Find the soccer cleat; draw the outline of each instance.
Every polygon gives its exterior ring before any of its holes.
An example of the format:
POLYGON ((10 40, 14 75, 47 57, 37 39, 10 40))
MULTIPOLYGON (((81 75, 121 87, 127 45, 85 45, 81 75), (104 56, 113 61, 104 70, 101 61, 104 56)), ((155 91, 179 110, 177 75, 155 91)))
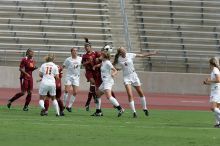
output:
POLYGON ((40 113, 41 116, 48 116, 48 113, 44 110, 42 109, 40 113))
POLYGON ((89 105, 85 106, 86 110, 87 111, 89 111, 89 105))
POLYGON ((56 117, 59 117, 61 115, 57 114, 56 113, 56 117))
POLYGON ((145 110, 143 110, 146 116, 149 116, 149 112, 146 108, 145 110))
POLYGON ((103 116, 103 113, 101 112, 96 112, 91 115, 92 116, 98 117, 103 116))
POLYGON ((72 108, 66 107, 66 109, 68 112, 72 112, 72 108))
POLYGON ((29 111, 28 106, 24 106, 23 109, 23 111, 28 111, 28 109, 29 111))
POLYGON ((10 110, 11 104, 10 100, 7 105, 7 106, 10 110))
POLYGON ((220 124, 216 124, 215 123, 214 128, 220 128, 220 124))
POLYGON ((137 115, 135 111, 133 114, 133 118, 137 118, 137 115))
POLYGON ((60 116, 65 116, 64 111, 60 111, 60 116))
POLYGON ((124 109, 122 107, 120 111, 119 109, 118 117, 122 116, 123 112, 124 114, 124 109))

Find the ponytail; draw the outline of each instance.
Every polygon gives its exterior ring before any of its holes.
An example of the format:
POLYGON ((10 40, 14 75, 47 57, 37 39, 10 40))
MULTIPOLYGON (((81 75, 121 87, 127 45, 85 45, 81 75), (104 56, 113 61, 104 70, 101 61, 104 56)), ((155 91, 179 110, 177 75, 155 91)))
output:
POLYGON ((114 65, 118 64, 118 59, 120 55, 120 49, 117 49, 117 54, 116 52, 113 64, 114 65))

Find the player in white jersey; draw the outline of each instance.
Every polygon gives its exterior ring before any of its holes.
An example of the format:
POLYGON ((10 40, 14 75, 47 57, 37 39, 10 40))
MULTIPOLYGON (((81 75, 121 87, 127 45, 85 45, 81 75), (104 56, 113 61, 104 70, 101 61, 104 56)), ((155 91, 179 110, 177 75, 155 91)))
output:
POLYGON ((202 82, 206 85, 210 85, 211 86, 210 99, 211 106, 211 110, 215 113, 216 123, 213 127, 220 128, 220 74, 218 61, 214 58, 211 58, 209 61, 211 72, 211 76, 202 82))
POLYGON ((133 112, 133 117, 136 118, 137 116, 135 108, 133 96, 132 89, 131 87, 133 86, 136 90, 140 98, 143 110, 146 116, 150 115, 149 114, 146 104, 146 100, 141 87, 141 83, 135 71, 133 61, 135 57, 146 57, 148 56, 157 54, 157 52, 155 51, 151 53, 140 54, 128 53, 127 53, 125 48, 121 47, 117 50, 117 52, 115 56, 114 63, 113 63, 114 65, 119 64, 123 71, 123 77, 124 83, 128 96, 129 103, 131 108, 133 112))
POLYGON ((96 112, 91 116, 101 116, 103 115, 101 111, 101 98, 100 98, 104 93, 107 98, 113 105, 118 111, 118 117, 119 117, 123 114, 124 110, 120 105, 117 100, 113 97, 112 96, 112 87, 114 84, 114 82, 113 77, 117 74, 117 70, 114 67, 110 61, 110 54, 108 52, 104 51, 102 51, 100 60, 101 59, 102 60, 101 67, 101 74, 102 82, 97 91, 96 90, 98 102, 96 104, 96 112))
POLYGON ((82 57, 78 56, 77 53, 77 48, 72 48, 71 51, 71 57, 66 58, 66 59, 63 64, 63 68, 65 68, 67 69, 65 81, 65 85, 64 102, 64 106, 66 107, 67 111, 71 112, 72 110, 72 106, 75 100, 77 94, 80 81, 80 69, 81 65, 82 57), (70 90, 72 86, 73 91, 71 97, 69 101, 69 102, 68 106, 67 103, 68 93, 70 90))
POLYGON ((45 59, 46 61, 46 63, 42 64, 41 68, 40 66, 39 75, 41 79, 42 77, 42 80, 39 87, 39 93, 40 97, 39 104, 42 110, 41 109, 41 114, 42 116, 46 114, 43 113, 45 112, 44 101, 47 97, 48 92, 51 96, 50 96, 52 99, 54 107, 56 111, 56 116, 58 116, 60 115, 59 110, 58 103, 55 97, 56 95, 56 86, 55 79, 58 79, 59 77, 58 66, 53 63, 54 59, 54 55, 52 54, 48 54, 45 59))

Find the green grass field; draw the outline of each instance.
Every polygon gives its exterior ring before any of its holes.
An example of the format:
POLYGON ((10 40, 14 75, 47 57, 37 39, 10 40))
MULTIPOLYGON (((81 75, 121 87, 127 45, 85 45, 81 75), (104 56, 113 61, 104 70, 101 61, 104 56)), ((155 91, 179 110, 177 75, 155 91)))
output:
POLYGON ((220 142, 220 129, 216 128, 213 128, 213 116, 211 112, 205 111, 184 111, 152 110, 151 109, 149 117, 144 116, 143 111, 138 111, 138 119, 132 119, 130 110, 126 110, 124 115, 120 118, 116 117, 116 111, 112 109, 103 109, 104 115, 103 117, 94 117, 88 116, 93 112, 87 112, 82 109, 76 109, 71 113, 66 113, 66 117, 56 117, 52 108, 48 117, 41 117, 39 114, 40 109, 36 107, 32 107, 28 112, 23 112, 21 107, 14 107, 9 110, 5 107, 0 106, 0 146, 69 146, 144 146, 219 146, 220 142))

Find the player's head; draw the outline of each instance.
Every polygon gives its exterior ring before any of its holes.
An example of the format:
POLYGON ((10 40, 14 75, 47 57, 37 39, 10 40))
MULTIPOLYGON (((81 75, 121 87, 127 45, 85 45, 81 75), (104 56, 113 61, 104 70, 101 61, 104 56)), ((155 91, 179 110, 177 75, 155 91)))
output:
POLYGON ((32 50, 29 48, 28 50, 27 48, 26 55, 28 58, 32 58, 34 54, 33 50, 32 50))
POLYGON ((76 48, 71 48, 71 55, 73 56, 77 56, 77 53, 78 49, 76 48))
POLYGON ((213 67, 218 67, 219 65, 219 64, 217 59, 213 57, 213 59, 212 57, 209 61, 210 66, 213 67))
POLYGON ((53 62, 55 58, 55 55, 53 53, 49 53, 45 58, 45 61, 48 62, 53 62))
POLYGON ((113 65, 115 65, 119 62, 118 61, 119 56, 126 57, 126 49, 124 47, 120 47, 116 50, 118 51, 116 52, 114 60, 113 65))
POLYGON ((86 52, 90 52, 91 50, 91 42, 89 42, 88 38, 84 38, 85 40, 85 44, 84 45, 86 52))
POLYGON ((126 55, 126 49, 123 47, 119 47, 117 51, 117 53, 123 57, 126 55))
POLYGON ((106 51, 102 51, 101 54, 101 58, 103 59, 110 60, 111 58, 111 54, 110 53, 106 51))

